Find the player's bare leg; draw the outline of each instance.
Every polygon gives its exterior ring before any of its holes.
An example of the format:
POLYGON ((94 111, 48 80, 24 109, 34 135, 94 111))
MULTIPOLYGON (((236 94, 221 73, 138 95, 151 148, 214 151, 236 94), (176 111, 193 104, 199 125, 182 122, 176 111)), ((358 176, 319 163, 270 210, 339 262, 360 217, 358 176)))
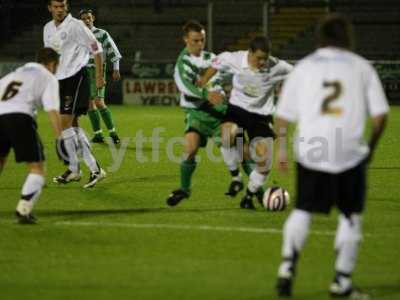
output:
POLYGON ((265 182, 268 175, 272 166, 273 146, 273 138, 260 138, 255 141, 253 141, 250 147, 254 147, 255 155, 254 160, 256 163, 256 167, 251 173, 249 177, 249 182, 247 187, 246 194, 242 199, 240 206, 243 208, 254 209, 254 205, 252 201, 252 197, 260 190, 265 182))
POLYGON ((32 163, 28 163, 28 169, 29 173, 26 179, 21 192, 21 197, 16 208, 16 214, 19 224, 33 224, 37 222, 36 218, 32 215, 32 211, 35 204, 38 200, 45 182, 45 175, 44 166, 43 162, 36 162, 32 163))
POLYGON ((185 135, 185 141, 183 157, 180 168, 181 182, 181 187, 171 193, 167 199, 167 204, 170 206, 175 206, 184 199, 190 197, 191 182, 192 176, 194 172, 196 167, 196 163, 195 158, 199 148, 200 144, 200 135, 196 132, 187 132, 185 135))

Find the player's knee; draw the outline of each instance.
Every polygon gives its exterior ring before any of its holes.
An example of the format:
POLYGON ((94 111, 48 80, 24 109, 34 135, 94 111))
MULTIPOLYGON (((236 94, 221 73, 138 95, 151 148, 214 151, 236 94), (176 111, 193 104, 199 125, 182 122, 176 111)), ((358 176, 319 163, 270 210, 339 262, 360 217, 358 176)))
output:
POLYGON ((70 128, 72 125, 73 127, 73 119, 74 119, 72 115, 61 115, 61 125, 63 130, 70 128))
POLYGON ((95 98, 97 99, 93 102, 95 102, 95 106, 99 109, 103 109, 106 108, 106 103, 105 105, 104 99, 100 98, 95 98))
POLYGON ((253 151, 252 155, 251 155, 256 163, 257 163, 258 171, 263 174, 268 174, 272 167, 273 159, 273 149, 271 144, 269 140, 265 138, 261 139, 256 143, 251 146, 253 146, 255 151, 253 151))
POLYGON ((94 100, 91 100, 89 103, 89 111, 95 110, 96 109, 96 105, 94 100))
POLYGON ((194 160, 198 150, 198 146, 197 148, 196 145, 192 144, 186 144, 185 147, 183 157, 184 155, 184 160, 194 160))
POLYGON ((226 148, 228 148, 235 144, 235 139, 237 132, 237 125, 233 123, 223 123, 221 127, 221 138, 222 146, 226 148))
POLYGON ((32 173, 37 174, 42 176, 46 175, 45 174, 44 164, 41 162, 36 162, 34 163, 29 163, 28 166, 29 173, 32 173))

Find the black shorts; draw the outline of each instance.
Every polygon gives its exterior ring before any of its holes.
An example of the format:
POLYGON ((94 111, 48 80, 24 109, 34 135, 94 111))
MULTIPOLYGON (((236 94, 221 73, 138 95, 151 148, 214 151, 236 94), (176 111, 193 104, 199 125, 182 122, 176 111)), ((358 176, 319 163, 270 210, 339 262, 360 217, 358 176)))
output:
POLYGON ((349 215, 352 213, 360 213, 364 210, 366 187, 366 167, 364 162, 349 170, 336 174, 327 173, 308 169, 297 163, 297 197, 296 208, 310 212, 315 212, 328 214, 334 204, 344 215, 349 215))
POLYGON ((29 115, 21 113, 8 114, 0 115, 0 157, 5 158, 9 153, 11 149, 14 149, 15 157, 16 162, 40 162, 45 160, 43 146, 37 131, 37 126, 35 120, 29 115))
POLYGON ((271 114, 267 116, 249 112, 237 106, 229 104, 223 123, 226 122, 231 122, 236 124, 246 132, 251 142, 251 140, 257 137, 263 137, 267 138, 270 137, 275 138, 276 136, 273 130, 273 118, 271 114))
POLYGON ((90 81, 87 70, 84 66, 79 72, 72 76, 68 78, 59 81, 60 89, 60 114, 71 115, 79 116, 87 113, 89 107, 90 91, 90 81))

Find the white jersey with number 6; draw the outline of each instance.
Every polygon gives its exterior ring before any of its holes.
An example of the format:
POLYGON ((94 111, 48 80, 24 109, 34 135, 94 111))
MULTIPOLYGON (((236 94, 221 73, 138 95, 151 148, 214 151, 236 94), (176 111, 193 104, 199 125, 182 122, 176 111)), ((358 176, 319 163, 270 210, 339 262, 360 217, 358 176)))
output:
POLYGON ((286 120, 297 123, 297 139, 295 145, 296 160, 306 168, 329 173, 340 173, 352 168, 361 162, 367 155, 369 150, 363 138, 366 119, 368 114, 373 117, 387 113, 389 109, 382 85, 375 70, 367 60, 352 52, 332 47, 325 47, 317 50, 299 62, 284 84, 277 109, 276 116, 286 120))
POLYGON ((28 63, 23 66, 8 74, 0 80, 0 115, 14 113, 23 113, 35 117, 36 109, 43 107, 45 111, 55 110, 58 111, 60 99, 59 92, 59 86, 58 81, 55 76, 42 65, 37 63, 28 63))
POLYGON ((232 84, 233 86, 229 102, 234 105, 242 108, 249 112, 264 115, 269 115, 273 114, 275 109, 274 98, 274 87, 283 81, 293 68, 289 63, 270 56, 264 69, 254 70, 250 67, 248 61, 249 51, 237 51, 235 52, 224 52, 220 54, 213 60, 212 65, 213 68, 222 72, 233 74, 232 84))

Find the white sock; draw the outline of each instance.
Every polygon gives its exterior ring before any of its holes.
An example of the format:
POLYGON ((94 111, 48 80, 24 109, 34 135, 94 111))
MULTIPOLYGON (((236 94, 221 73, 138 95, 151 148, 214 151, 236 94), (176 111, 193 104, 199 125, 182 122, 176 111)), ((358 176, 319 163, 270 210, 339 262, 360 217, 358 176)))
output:
POLYGON ((224 162, 230 171, 234 171, 239 169, 239 155, 236 147, 234 146, 228 148, 222 147, 220 147, 220 150, 222 154, 224 162))
POLYGON ((360 242, 362 238, 361 227, 361 216, 358 214, 352 214, 348 219, 343 215, 339 215, 338 226, 336 234, 335 243, 335 248, 337 255, 335 266, 336 271, 339 276, 340 286, 346 289, 351 286, 351 280, 350 276, 354 269, 358 252, 359 241, 360 242), (340 276, 340 273, 346 274, 348 276, 340 276))
POLYGON ((91 149, 89 141, 83 129, 78 127, 74 128, 77 134, 79 143, 79 146, 82 152, 82 156, 85 163, 87 165, 91 172, 97 172, 99 171, 99 167, 96 160, 91 151, 91 149))
POLYGON ((293 273, 298 254, 299 254, 303 247, 307 236, 309 231, 309 227, 311 222, 311 214, 303 210, 295 209, 290 215, 286 221, 284 226, 283 233, 283 238, 282 253, 283 261, 279 267, 278 276, 281 277, 291 277, 293 273))
POLYGON ((23 186, 21 193, 21 199, 18 204, 16 209, 20 214, 25 215, 30 214, 36 201, 37 201, 40 195, 45 182, 44 176, 34 173, 30 173, 27 177, 23 186))
POLYGON ((79 173, 79 161, 77 151, 78 139, 76 134, 74 128, 71 127, 62 131, 62 137, 64 141, 65 148, 68 155, 69 165, 69 170, 75 173, 79 173))
POLYGON ((252 171, 249 177, 248 188, 249 191, 253 193, 255 193, 260 189, 258 188, 262 187, 266 180, 267 177, 268 176, 263 174, 259 173, 256 169, 252 171))

